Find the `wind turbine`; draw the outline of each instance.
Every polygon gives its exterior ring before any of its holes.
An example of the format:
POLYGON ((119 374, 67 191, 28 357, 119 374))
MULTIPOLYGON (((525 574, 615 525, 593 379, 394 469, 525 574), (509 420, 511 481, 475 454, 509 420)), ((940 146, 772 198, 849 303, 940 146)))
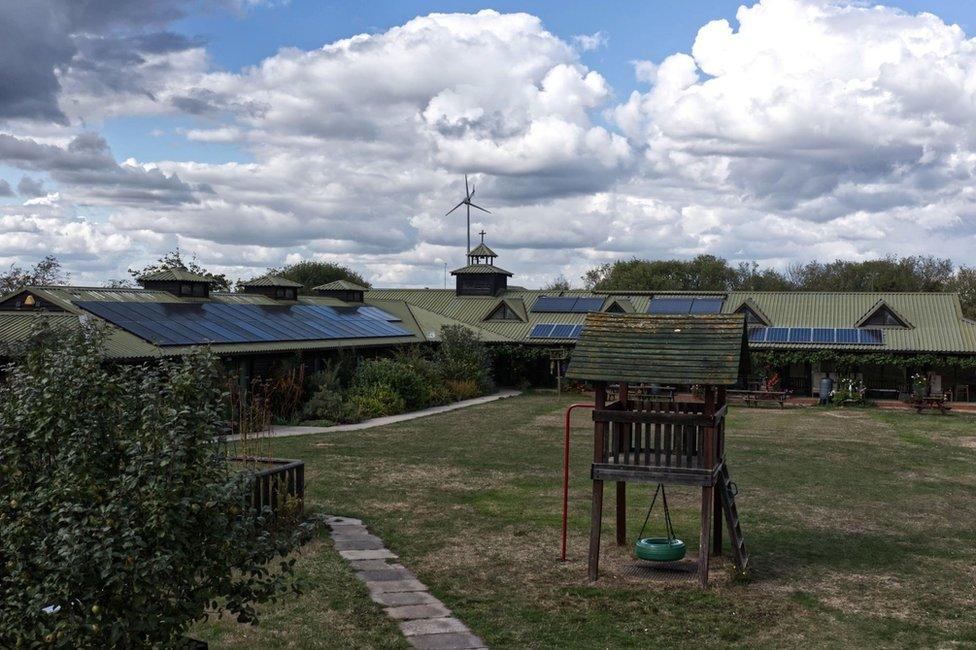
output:
POLYGON ((446 213, 445 217, 450 214, 463 205, 466 206, 467 218, 467 251, 469 254, 471 250, 470 241, 470 211, 471 207, 478 209, 490 214, 490 211, 475 204, 473 204, 471 200, 475 193, 475 188, 473 182, 469 188, 467 176, 468 175, 464 174, 466 195, 464 199, 446 213))

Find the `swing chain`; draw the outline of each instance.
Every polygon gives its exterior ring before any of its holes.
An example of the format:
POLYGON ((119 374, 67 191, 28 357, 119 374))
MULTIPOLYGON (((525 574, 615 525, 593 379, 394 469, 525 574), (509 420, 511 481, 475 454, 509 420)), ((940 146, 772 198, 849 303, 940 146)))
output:
POLYGON ((659 493, 661 494, 665 519, 666 530, 669 540, 676 539, 673 528, 665 492, 664 485, 659 483, 655 492, 638 536, 638 540, 643 538, 643 534, 659 493))

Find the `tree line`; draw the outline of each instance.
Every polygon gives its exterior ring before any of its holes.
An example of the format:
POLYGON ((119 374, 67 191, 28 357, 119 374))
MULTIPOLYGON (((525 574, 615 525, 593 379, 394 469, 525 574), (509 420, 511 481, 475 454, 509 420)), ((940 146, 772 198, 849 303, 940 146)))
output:
MULTIPOLYGON (((690 260, 620 260, 590 269, 581 278, 586 289, 605 291, 643 291, 666 290, 692 291, 882 291, 957 292, 960 296, 964 314, 970 318, 976 318, 976 267, 954 266, 950 259, 931 256, 888 257, 860 262, 841 260, 792 264, 784 271, 761 267, 755 262, 732 263, 722 258, 710 255, 700 255, 690 260)), ((369 284, 362 275, 345 266, 331 262, 307 260, 281 267, 267 269, 266 274, 277 275, 302 284, 299 293, 310 294, 313 287, 343 278, 369 288, 369 284)), ((0 276, 0 295, 23 285, 55 285, 68 283, 70 277, 55 256, 48 255, 31 268, 13 266, 0 276)), ((106 286, 117 287, 134 286, 138 277, 162 270, 180 268, 211 278, 217 290, 230 291, 236 284, 224 275, 210 272, 192 256, 187 258, 179 249, 166 253, 154 263, 139 269, 128 269, 132 279, 107 281, 106 286)), ((571 283, 561 276, 543 288, 550 291, 569 290, 571 283)))
POLYGON ((792 264, 784 271, 761 267, 755 262, 730 263, 726 260, 712 255, 700 255, 690 260, 620 260, 590 269, 581 278, 586 289, 609 291, 617 290, 644 291, 662 290, 707 291, 805 291, 890 292, 959 292, 964 312, 969 318, 976 318, 976 267, 954 266, 950 259, 927 256, 889 257, 858 262, 841 260, 792 264))

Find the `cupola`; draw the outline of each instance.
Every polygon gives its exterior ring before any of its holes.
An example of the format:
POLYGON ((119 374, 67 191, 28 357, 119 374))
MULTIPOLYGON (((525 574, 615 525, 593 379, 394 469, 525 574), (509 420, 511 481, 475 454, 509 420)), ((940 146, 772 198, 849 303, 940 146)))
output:
POLYGON ((138 281, 146 290, 154 290, 165 291, 181 297, 187 297, 208 298, 211 286, 215 283, 212 278, 189 271, 185 269, 175 268, 160 271, 139 277, 138 281))
POLYGON ((289 301, 293 301, 297 300, 298 291, 305 285, 274 275, 267 275, 241 284, 244 293, 249 294, 256 294, 263 295, 276 300, 289 301))
POLYGON ((453 270, 450 274, 456 277, 456 296, 497 296, 507 290, 507 280, 513 274, 494 265, 497 255, 484 242, 485 230, 480 231, 481 241, 479 245, 468 252, 467 257, 468 264, 461 268, 453 270))
POLYGON ((318 296, 331 297, 347 302, 354 303, 360 303, 364 302, 364 294, 367 288, 347 280, 337 280, 332 282, 312 288, 318 296))

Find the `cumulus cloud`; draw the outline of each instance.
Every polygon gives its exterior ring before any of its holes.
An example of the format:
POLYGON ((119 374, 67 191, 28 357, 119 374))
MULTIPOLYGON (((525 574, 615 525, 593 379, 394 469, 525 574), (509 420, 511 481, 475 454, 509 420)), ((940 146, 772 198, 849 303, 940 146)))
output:
POLYGON ((653 87, 612 109, 616 124, 634 142, 641 142, 646 182, 689 192, 702 207, 714 204, 728 212, 718 231, 727 237, 743 237, 742 218, 758 224, 783 221, 792 227, 756 228, 750 239, 733 245, 747 254, 761 251, 768 242, 797 242, 800 252, 811 238, 825 244, 823 255, 874 255, 885 251, 953 253, 970 262, 974 228, 969 186, 972 182, 976 125, 976 47, 960 28, 929 14, 914 15, 880 6, 805 0, 765 0, 737 11, 737 28, 721 19, 701 27, 690 53, 675 53, 654 66, 639 62, 636 73, 653 87), (904 216, 929 210, 945 217, 906 228, 904 216), (938 243, 950 227, 960 245, 949 251, 938 243))
POLYGON ((32 198, 42 196, 45 194, 42 181, 27 176, 23 176, 19 182, 17 188, 18 194, 26 198, 32 198))
POLYGON ((596 50, 607 45, 609 41, 608 36, 602 31, 598 31, 591 34, 581 34, 573 36, 573 41, 580 50, 584 51, 591 51, 596 50))
MULTIPOLYGON (((444 262, 463 263, 464 216, 443 214, 463 196, 462 174, 468 172, 490 214, 471 215, 521 285, 541 284, 558 272, 572 279, 594 264, 632 256, 669 257, 709 253, 782 265, 799 259, 933 253, 976 264, 976 212, 971 189, 976 171, 976 41, 931 14, 912 15, 892 8, 826 0, 763 0, 740 8, 734 21, 718 20, 703 25, 688 52, 632 61, 639 90, 619 101, 600 72, 583 64, 579 54, 606 44, 603 33, 560 39, 528 13, 431 14, 374 34, 360 34, 309 50, 287 48, 240 72, 212 70, 203 41, 171 32, 168 26, 183 4, 167 1, 138 16, 140 3, 87 3, 101 12, 57 9, 31 45, 19 34, 16 71, 5 70, 21 91, 0 98, 0 162, 44 181, 36 197, 20 206, 0 205, 0 262, 50 244, 84 265, 77 277, 110 277, 178 243, 218 270, 249 277, 264 266, 305 258, 328 258, 360 268, 379 284, 441 285, 444 262), (170 135, 247 152, 235 163, 117 160, 90 123, 114 115, 179 114, 192 124, 170 135)), ((0 25, 36 25, 36 9, 4 7, 0 25)))
POLYGON ((14 195, 13 189, 11 187, 8 181, 0 178, 0 197, 10 197, 14 195))

